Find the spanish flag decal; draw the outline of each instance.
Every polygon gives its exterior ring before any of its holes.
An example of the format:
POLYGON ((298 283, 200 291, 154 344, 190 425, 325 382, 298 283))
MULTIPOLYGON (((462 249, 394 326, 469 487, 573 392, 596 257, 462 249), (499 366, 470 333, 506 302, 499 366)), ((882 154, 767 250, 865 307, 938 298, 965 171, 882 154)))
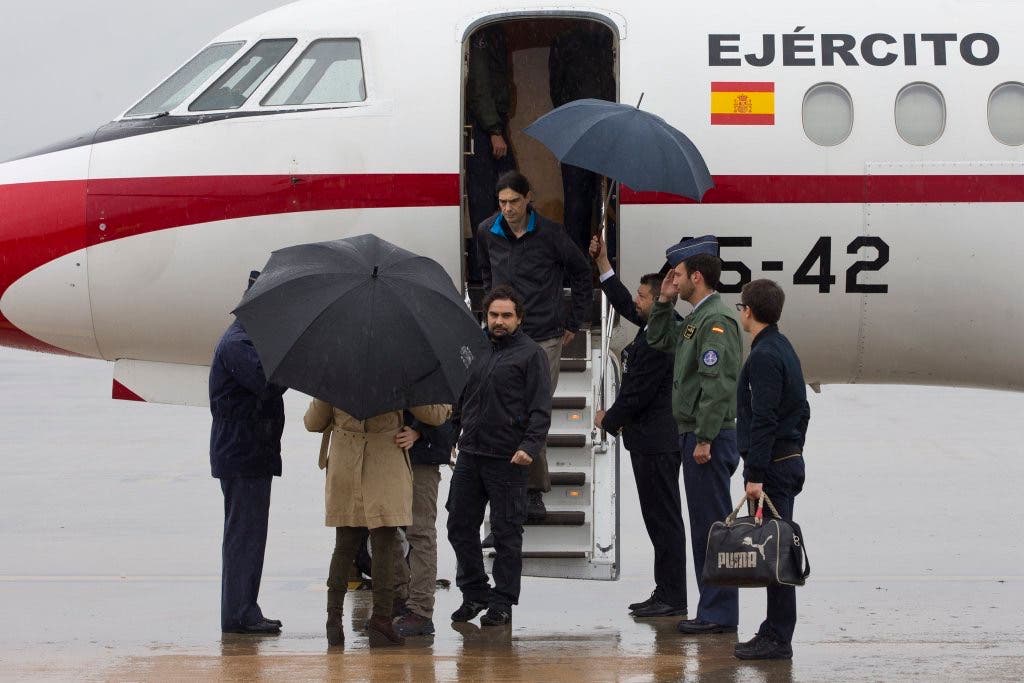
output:
POLYGON ((711 125, 775 125, 774 103, 774 82, 711 82, 711 125))

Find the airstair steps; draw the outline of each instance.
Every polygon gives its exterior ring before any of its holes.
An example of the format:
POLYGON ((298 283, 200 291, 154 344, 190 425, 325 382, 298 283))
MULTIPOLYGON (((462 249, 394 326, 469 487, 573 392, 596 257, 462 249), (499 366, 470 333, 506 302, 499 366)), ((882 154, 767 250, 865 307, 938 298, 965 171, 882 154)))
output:
POLYGON ((524 526, 583 526, 586 521, 586 516, 584 511, 555 511, 549 510, 543 520, 528 520, 524 526))
POLYGON ((583 434, 548 434, 546 442, 548 447, 563 448, 582 448, 586 446, 587 442, 587 437, 583 434))
POLYGON ((550 481, 552 486, 583 486, 586 482, 586 472, 550 472, 550 481))
MULTIPOLYGON (((523 559, 587 559, 587 553, 583 551, 525 551, 520 554, 523 559)), ((492 559, 496 556, 496 552, 492 551, 488 553, 488 557, 492 559)))

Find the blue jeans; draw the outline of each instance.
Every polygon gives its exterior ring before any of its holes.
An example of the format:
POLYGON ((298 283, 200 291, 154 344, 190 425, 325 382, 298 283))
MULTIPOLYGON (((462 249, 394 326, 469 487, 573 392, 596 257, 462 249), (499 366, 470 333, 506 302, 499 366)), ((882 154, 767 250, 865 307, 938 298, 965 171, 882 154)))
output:
MULTIPOLYGON (((805 477, 805 459, 801 456, 772 463, 766 472, 764 490, 784 520, 792 520, 795 496, 802 490, 805 477)), ((768 586, 767 591, 767 617, 758 630, 758 634, 786 644, 791 642, 797 619, 795 587, 789 586, 768 586)))
POLYGON ((682 461, 683 479, 689 516, 694 565, 700 597, 695 619, 699 621, 729 626, 738 625, 738 589, 734 588, 705 585, 702 577, 709 529, 714 522, 724 520, 732 510, 733 502, 730 498, 730 480, 740 461, 735 429, 722 429, 711 445, 711 460, 703 465, 694 461, 693 454, 697 442, 696 435, 691 432, 681 434, 679 438, 682 461))

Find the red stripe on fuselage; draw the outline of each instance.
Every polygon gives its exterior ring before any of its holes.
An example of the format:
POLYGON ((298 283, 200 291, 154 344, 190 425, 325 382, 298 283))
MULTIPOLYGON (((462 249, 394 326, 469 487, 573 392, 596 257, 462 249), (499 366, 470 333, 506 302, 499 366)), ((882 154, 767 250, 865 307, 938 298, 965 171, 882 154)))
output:
POLYGON ((90 245, 173 227, 246 217, 298 212, 347 209, 452 206, 459 206, 459 179, 457 174, 395 174, 297 175, 209 176, 103 179, 89 181, 88 223, 88 241, 90 245))
MULTIPOLYGON (((715 186, 704 195, 702 204, 795 204, 818 203, 969 203, 1024 202, 1024 175, 791 175, 737 175, 733 176, 713 176, 715 186)), ((621 203, 634 205, 653 204, 682 204, 697 203, 692 200, 667 193, 639 192, 624 187, 621 194, 621 203)))
MULTIPOLYGON (((43 264, 90 245, 181 226, 222 220, 293 212, 363 208, 459 206, 459 176, 453 173, 441 174, 393 174, 194 176, 58 181, 0 185, 0 297, 14 281, 43 264)), ((731 204, 1024 202, 1024 175, 730 175, 715 177, 716 186, 703 197, 706 204, 731 204)), ((62 353, 66 353, 26 334, 0 315, 0 345, 62 353)), ((623 187, 622 200, 627 205, 692 203, 674 195, 633 191, 623 187)))
MULTIPOLYGON (((38 267, 64 255, 85 247, 85 180, 73 180, 4 185, 0 185, 0 296, 19 278, 38 267)), ((32 337, 13 325, 0 311, 0 345, 37 351, 75 355, 32 337)))

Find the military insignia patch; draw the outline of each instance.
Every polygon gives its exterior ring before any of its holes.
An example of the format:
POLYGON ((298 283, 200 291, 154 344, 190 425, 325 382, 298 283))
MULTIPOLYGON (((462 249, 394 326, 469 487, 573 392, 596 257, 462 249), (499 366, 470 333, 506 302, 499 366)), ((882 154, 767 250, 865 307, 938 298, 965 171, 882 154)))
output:
POLYGON ((696 327, 693 325, 688 325, 685 330, 683 337, 685 339, 691 339, 696 332, 696 327))
POLYGON ((724 334, 725 331, 724 328, 718 325, 714 325, 710 328, 712 333, 720 334, 724 334))
POLYGON ((719 361, 719 356, 717 352, 713 349, 709 349, 704 352, 702 356, 702 361, 705 365, 710 367, 716 365, 719 361))

